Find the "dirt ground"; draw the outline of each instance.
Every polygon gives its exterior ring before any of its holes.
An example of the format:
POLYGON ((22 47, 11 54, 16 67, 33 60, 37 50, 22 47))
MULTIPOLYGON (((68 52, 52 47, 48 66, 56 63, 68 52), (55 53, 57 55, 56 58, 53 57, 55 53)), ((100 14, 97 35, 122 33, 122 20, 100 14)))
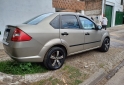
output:
MULTIPOLYGON (((44 85, 54 85, 52 84, 55 83, 55 85, 69 85, 73 84, 70 82, 76 81, 74 82, 75 84, 73 85, 77 85, 82 82, 86 79, 90 77, 90 76, 101 68, 103 68, 108 72, 120 63, 124 58, 124 30, 123 26, 119 26, 121 27, 116 27, 108 29, 110 31, 111 39, 111 45, 109 51, 105 53, 101 52, 97 51, 99 50, 94 50, 83 53, 78 54, 76 55, 70 56, 66 58, 65 63, 61 69, 54 71, 52 71, 53 75, 51 78, 42 80, 40 82, 44 83, 44 85), (54 80, 55 82, 51 82, 54 80), (74 73, 75 72, 77 73, 74 73)), ((9 59, 9 58, 2 49, 1 51, 0 49, 0 61, 3 60, 9 59)), ((31 85, 40 85, 39 82, 34 82, 36 83, 32 83, 31 85)))
POLYGON ((3 49, 0 49, 0 61, 11 60, 9 56, 5 53, 3 49))

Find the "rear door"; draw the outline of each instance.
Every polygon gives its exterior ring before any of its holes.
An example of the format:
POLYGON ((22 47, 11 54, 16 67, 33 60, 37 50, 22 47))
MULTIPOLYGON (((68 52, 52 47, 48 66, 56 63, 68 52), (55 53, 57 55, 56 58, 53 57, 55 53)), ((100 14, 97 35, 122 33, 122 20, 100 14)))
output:
POLYGON ((96 26, 94 22, 87 18, 82 16, 79 17, 81 23, 84 30, 84 40, 85 38, 84 46, 84 50, 86 50, 94 48, 99 46, 100 44, 101 38, 102 40, 102 35, 101 30, 96 30, 96 26))
POLYGON ((62 43, 66 43, 67 44, 69 49, 69 53, 73 53, 72 54, 79 51, 83 50, 84 36, 84 32, 81 28, 79 24, 79 22, 76 15, 61 15, 61 20, 60 18, 61 26, 60 33, 60 37, 62 41, 62 43))

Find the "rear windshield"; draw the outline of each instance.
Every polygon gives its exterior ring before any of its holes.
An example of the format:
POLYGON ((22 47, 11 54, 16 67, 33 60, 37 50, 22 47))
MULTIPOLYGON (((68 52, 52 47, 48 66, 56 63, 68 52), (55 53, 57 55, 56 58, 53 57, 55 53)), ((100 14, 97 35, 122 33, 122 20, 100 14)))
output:
POLYGON ((53 14, 54 13, 45 13, 47 14, 43 14, 31 19, 24 23, 24 24, 35 25, 39 23, 44 19, 53 14))

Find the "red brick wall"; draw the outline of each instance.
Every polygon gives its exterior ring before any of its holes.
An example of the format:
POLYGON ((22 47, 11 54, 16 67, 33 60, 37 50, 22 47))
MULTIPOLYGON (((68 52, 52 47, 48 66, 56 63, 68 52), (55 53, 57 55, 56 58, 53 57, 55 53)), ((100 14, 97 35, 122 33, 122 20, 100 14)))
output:
POLYGON ((58 8, 68 9, 73 10, 83 10, 87 11, 94 10, 101 10, 102 8, 102 0, 79 0, 81 1, 73 0, 53 0, 53 7, 58 8))
POLYGON ((96 10, 101 10, 102 8, 102 0, 86 0, 85 3, 85 11, 96 10))
POLYGON ((84 10, 85 8, 85 2, 84 1, 70 0, 53 0, 53 7, 57 8, 61 8, 75 10, 84 10))

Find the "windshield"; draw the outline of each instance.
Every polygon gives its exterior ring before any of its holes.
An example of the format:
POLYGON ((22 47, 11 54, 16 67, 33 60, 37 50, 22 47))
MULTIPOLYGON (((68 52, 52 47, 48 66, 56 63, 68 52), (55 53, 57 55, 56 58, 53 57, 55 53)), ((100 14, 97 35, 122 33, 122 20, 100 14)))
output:
POLYGON ((24 24, 35 25, 39 23, 44 19, 53 14, 54 13, 46 13, 48 14, 43 14, 31 19, 24 23, 24 24))

